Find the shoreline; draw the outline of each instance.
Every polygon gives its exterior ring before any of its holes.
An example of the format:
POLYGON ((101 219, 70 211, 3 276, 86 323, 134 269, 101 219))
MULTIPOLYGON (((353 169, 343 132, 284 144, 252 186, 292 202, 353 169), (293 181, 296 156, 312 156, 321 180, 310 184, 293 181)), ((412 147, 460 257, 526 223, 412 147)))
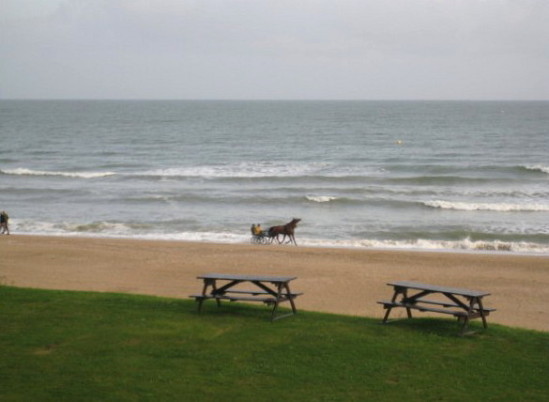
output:
MULTIPOLYGON (((385 283, 397 280, 419 281, 439 285, 489 291, 492 295, 485 297, 485 306, 498 309, 488 317, 488 322, 549 332, 549 258, 545 255, 530 255, 502 252, 492 252, 424 250, 363 249, 277 245, 267 246, 244 244, 208 243, 174 240, 153 240, 95 237, 74 237, 13 234, 9 236, 0 236, 0 282, 6 285, 35 288, 131 293, 183 298, 200 290, 202 285, 195 276, 209 272, 269 275, 290 275, 299 277, 292 284, 292 291, 305 293, 296 300, 298 309, 341 314, 382 318, 384 311, 376 302, 391 296, 393 290, 385 283)), ((394 318, 405 316, 405 311, 393 311, 394 318)), ((415 313, 419 317, 428 315, 423 313, 415 313)))
MULTIPOLYGON (((478 254, 512 256, 549 257, 549 251, 535 252, 537 251, 514 251, 502 249, 446 248, 430 248, 393 246, 364 246, 320 244, 300 244, 299 247, 310 248, 372 251, 405 252, 445 253, 458 254, 478 254)), ((79 234, 53 233, 16 233, 20 236, 41 237, 54 237, 69 238, 92 239, 118 240, 163 242, 173 242, 226 245, 248 245, 253 243, 247 241, 220 241, 201 239, 173 238, 169 236, 165 238, 160 237, 138 236, 100 235, 96 235, 92 233, 79 234)))

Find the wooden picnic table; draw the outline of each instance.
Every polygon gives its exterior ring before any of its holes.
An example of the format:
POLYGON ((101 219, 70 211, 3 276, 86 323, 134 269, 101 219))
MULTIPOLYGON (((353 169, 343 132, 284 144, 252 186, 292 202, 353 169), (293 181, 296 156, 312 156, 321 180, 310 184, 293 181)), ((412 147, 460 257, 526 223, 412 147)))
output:
POLYGON ((289 283, 298 277, 252 275, 243 275, 212 273, 197 276, 197 279, 203 280, 203 289, 201 294, 195 294, 190 296, 198 302, 198 311, 201 312, 203 301, 210 299, 215 299, 219 308, 221 300, 236 301, 262 302, 268 305, 272 305, 271 321, 295 314, 297 312, 294 299, 303 293, 292 293, 290 289, 289 283), (276 316, 279 304, 286 301, 290 302, 292 313, 276 316), (240 285, 246 283, 254 285, 254 289, 243 289, 240 285))
POLYGON ((470 320, 476 318, 482 318, 484 328, 487 328, 487 322, 486 317, 496 309, 483 307, 483 298, 491 294, 487 292, 458 288, 446 287, 415 282, 405 281, 388 282, 386 285, 393 286, 394 292, 391 300, 377 301, 387 310, 383 319, 383 323, 386 323, 393 308, 398 307, 405 308, 407 313, 408 318, 412 318, 411 309, 415 310, 447 314, 457 317, 458 321, 462 324, 460 333, 463 335, 468 328, 470 320), (434 295, 434 298, 428 299, 425 297, 434 295))

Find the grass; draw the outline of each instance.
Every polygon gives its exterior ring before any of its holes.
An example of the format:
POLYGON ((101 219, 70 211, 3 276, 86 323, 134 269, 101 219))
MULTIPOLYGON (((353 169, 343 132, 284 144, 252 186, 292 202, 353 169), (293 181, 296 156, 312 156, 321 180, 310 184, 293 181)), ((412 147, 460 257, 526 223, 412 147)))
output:
POLYGON ((549 397, 549 333, 491 325, 485 332, 476 321, 471 326, 479 331, 474 336, 459 337, 457 322, 445 318, 404 320, 381 326, 379 318, 354 317, 306 312, 271 323, 268 307, 243 304, 225 304, 218 309, 213 302, 204 304, 203 314, 198 315, 194 301, 120 294, 36 290, 0 286, 0 401, 165 401, 178 400, 201 401, 273 401, 277 400, 334 401, 372 400, 443 401, 481 400, 546 401, 549 397))

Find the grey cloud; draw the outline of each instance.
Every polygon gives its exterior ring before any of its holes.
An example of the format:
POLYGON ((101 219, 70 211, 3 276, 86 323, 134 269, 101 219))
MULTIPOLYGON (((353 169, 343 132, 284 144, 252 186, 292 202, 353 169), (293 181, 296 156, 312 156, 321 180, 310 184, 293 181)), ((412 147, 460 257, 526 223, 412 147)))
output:
POLYGON ((549 67, 549 52, 546 43, 549 33, 549 3, 542 0, 473 0, 309 1, 195 0, 108 0, 86 1, 68 0, 25 15, 24 0, 6 0, 12 12, 0 19, 0 98, 20 97, 179 98, 358 98, 376 99, 397 98, 461 98, 484 99, 489 98, 548 99, 549 87, 544 73, 549 67))

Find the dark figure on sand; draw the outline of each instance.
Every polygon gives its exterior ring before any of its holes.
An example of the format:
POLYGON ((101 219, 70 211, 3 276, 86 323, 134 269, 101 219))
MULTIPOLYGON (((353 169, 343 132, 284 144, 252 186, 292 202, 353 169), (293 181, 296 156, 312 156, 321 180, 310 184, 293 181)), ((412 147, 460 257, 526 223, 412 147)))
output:
POLYGON ((8 224, 9 218, 8 214, 4 211, 3 210, 0 214, 0 234, 5 234, 9 235, 10 234, 9 230, 9 226, 8 224))

